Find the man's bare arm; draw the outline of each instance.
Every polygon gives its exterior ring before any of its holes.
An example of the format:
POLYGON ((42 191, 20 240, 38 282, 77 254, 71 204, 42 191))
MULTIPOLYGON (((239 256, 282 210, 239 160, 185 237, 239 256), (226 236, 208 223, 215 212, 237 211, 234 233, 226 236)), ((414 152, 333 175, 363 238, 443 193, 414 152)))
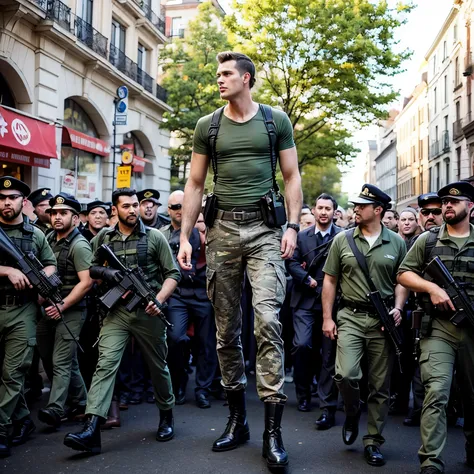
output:
POLYGON ((181 240, 189 241, 190 236, 199 215, 201 211, 203 191, 209 163, 209 158, 205 155, 200 154, 193 152, 192 154, 190 174, 187 181, 184 192, 183 207, 181 233, 181 240))
POLYGON ((279 152, 280 158, 280 166, 284 181, 285 187, 285 195, 288 213, 288 222, 299 223, 299 221, 302 205, 303 198, 301 184, 301 178, 298 166, 298 160, 296 147, 288 149, 279 152))
POLYGON ((332 316, 333 314, 333 309, 337 291, 338 277, 326 273, 324 277, 322 293, 323 324, 322 329, 324 336, 325 336, 333 340, 337 337, 337 328, 332 316))

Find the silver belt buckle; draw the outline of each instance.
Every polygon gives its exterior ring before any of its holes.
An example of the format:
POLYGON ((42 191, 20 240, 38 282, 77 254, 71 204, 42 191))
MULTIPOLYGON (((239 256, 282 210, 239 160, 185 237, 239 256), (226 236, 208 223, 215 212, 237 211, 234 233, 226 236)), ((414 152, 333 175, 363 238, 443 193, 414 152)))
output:
POLYGON ((7 307, 11 306, 15 306, 16 304, 16 296, 7 294, 6 296, 5 294, 5 305, 3 305, 7 307))
POLYGON ((238 212, 233 212, 233 219, 236 220, 240 221, 244 220, 244 216, 245 212, 243 211, 236 211, 238 212))

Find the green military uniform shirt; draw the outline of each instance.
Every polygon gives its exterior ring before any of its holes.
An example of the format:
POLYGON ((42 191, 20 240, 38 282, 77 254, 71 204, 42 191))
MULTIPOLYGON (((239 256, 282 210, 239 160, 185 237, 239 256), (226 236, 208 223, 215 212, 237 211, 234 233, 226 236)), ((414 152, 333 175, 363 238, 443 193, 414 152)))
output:
MULTIPOLYGON (((219 209, 230 210, 235 207, 248 208, 258 205, 258 201, 273 186, 270 150, 270 141, 260 108, 255 116, 245 123, 236 122, 230 119, 223 113, 216 143, 216 149, 218 177, 214 192, 217 197, 219 209)), ((279 152, 295 146, 293 135, 293 127, 288 117, 283 111, 272 108, 273 117, 276 127, 278 138, 277 144, 279 152)), ((196 126, 193 141, 193 152, 211 157, 211 152, 208 139, 208 132, 212 117, 211 114, 200 119, 196 126)))
MULTIPOLYGON (((422 276, 425 265, 429 262, 425 262, 425 250, 426 242, 430 232, 426 232, 421 234, 410 249, 399 268, 398 273, 402 273, 408 271, 412 271, 422 276)), ((444 223, 440 228, 437 241, 436 246, 448 246, 460 251, 458 245, 460 239, 449 235, 446 225, 444 223)), ((474 226, 470 224, 470 233, 469 237, 465 239, 463 249, 474 246, 474 226)), ((465 276, 472 278, 472 272, 465 276)))
MULTIPOLYGON (((354 239, 357 247, 366 258, 371 278, 384 299, 393 296, 397 271, 406 254, 406 245, 402 238, 382 225, 382 231, 376 241, 371 248, 358 227, 354 230, 354 239)), ((333 240, 323 271, 332 276, 339 277, 343 298, 354 302, 363 303, 369 302, 367 296, 370 292, 369 286, 362 270, 358 264, 346 238, 346 232, 340 232, 333 240)))
POLYGON ((148 284, 158 292, 161 288, 163 283, 167 278, 171 278, 179 282, 181 277, 178 269, 175 263, 168 243, 163 234, 156 229, 147 227, 146 228, 140 219, 133 232, 124 241, 119 229, 118 224, 112 228, 103 228, 91 241, 93 255, 92 266, 103 264, 98 255, 97 251, 101 244, 106 242, 105 238, 107 234, 109 242, 118 242, 123 250, 122 257, 123 255, 122 263, 128 268, 135 268, 137 265, 137 258, 136 243, 144 232, 147 231, 147 263, 146 267, 142 269, 148 278, 148 284))

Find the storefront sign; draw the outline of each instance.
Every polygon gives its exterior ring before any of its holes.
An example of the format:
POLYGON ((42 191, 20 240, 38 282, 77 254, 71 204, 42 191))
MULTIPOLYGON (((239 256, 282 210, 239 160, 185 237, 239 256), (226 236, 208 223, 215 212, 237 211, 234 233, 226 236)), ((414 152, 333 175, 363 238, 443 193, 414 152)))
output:
POLYGON ((67 127, 63 127, 62 140, 62 144, 68 146, 101 156, 108 156, 110 153, 110 145, 104 141, 67 127))
POLYGON ((138 172, 144 172, 146 164, 147 163, 151 163, 151 161, 145 158, 139 157, 135 155, 134 155, 132 164, 133 166, 133 172, 137 173, 138 172))
POLYGON ((118 166, 117 171, 117 188, 131 187, 131 177, 132 167, 130 166, 118 166))
POLYGON ((54 124, 49 124, 44 122, 21 114, 0 106, 0 160, 31 166, 50 168, 50 158, 57 158, 56 139, 56 130, 54 124))

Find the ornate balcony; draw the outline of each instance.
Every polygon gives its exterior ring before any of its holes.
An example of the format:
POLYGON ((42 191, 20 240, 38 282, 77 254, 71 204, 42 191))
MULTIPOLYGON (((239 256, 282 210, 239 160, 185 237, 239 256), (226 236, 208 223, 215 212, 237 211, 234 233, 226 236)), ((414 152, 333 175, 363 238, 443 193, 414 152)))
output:
POLYGON ((168 94, 165 88, 164 88, 158 84, 156 84, 156 97, 163 102, 167 103, 167 96, 168 94))
POLYGON ((112 44, 110 44, 109 62, 113 65, 120 71, 130 78, 136 82, 138 82, 138 65, 128 57, 119 49, 112 44))
POLYGON ((79 41, 86 45, 95 52, 106 59, 107 59, 107 38, 101 34, 88 23, 82 19, 76 16, 74 22, 75 30, 75 34, 79 41))

